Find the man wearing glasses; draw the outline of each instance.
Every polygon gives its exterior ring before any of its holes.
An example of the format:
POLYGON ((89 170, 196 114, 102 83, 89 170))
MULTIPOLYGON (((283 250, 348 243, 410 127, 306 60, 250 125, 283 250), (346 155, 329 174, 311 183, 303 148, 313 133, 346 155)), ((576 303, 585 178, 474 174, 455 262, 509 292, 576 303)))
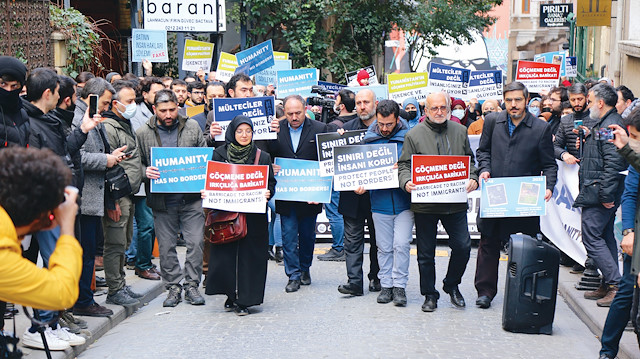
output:
MULTIPOLYGON (((425 301, 422 307, 423 312, 433 312, 437 307, 439 293, 435 286, 435 255, 437 228, 438 221, 442 223, 449 237, 448 243, 452 250, 447 273, 443 281, 443 290, 450 295, 451 302, 457 307, 465 307, 465 301, 458 287, 460 283, 470 256, 470 238, 468 230, 467 215, 468 203, 412 203, 410 208, 415 217, 418 262, 421 294, 425 296, 425 301)), ((401 156, 398 162, 400 187, 409 193, 417 187, 412 181, 411 158, 413 154, 430 155, 447 155, 470 156, 469 180, 465 189, 470 192, 478 188, 478 179, 474 161, 474 156, 470 146, 466 126, 449 120, 451 116, 451 100, 448 94, 440 92, 427 95, 426 104, 427 115, 424 121, 410 130, 406 136, 401 156)))
MULTIPOLYGON (((527 111, 528 91, 521 82, 512 82, 504 87, 503 93, 506 111, 491 114, 486 117, 477 154, 478 165, 481 182, 492 177, 546 176, 546 188, 545 200, 550 200, 556 182, 557 166, 554 157, 551 128, 550 124, 538 119, 527 111)), ((534 237, 540 232, 539 216, 506 218, 478 218, 478 229, 482 233, 478 249, 475 285, 478 295, 476 305, 484 309, 489 308, 497 292, 498 269, 500 250, 511 234, 521 232, 534 237)))

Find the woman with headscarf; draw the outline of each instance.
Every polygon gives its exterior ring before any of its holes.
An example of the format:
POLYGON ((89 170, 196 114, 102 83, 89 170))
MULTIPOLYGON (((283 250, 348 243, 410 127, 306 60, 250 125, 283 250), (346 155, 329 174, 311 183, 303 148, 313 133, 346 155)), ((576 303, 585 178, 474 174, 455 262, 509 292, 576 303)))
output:
POLYGON ((452 99, 451 106, 451 121, 457 122, 462 124, 466 126, 467 124, 467 119, 466 104, 463 100, 459 99, 452 99))
MULTIPOLYGON (((209 295, 220 294, 228 295, 224 305, 225 311, 234 311, 238 316, 249 315, 248 307, 263 303, 266 279, 268 255, 267 250, 269 237, 267 215, 266 213, 246 213, 247 233, 245 237, 234 242, 211 246, 209 266, 205 293, 209 295)), ((258 151, 253 141, 253 123, 247 116, 237 115, 231 122, 225 133, 225 145, 219 147, 213 152, 212 161, 253 165, 258 151)), ((276 182, 271 165, 271 156, 263 150, 259 158, 258 165, 269 165, 269 175, 266 196, 267 201, 275 192, 275 186, 276 182)))
POLYGON ((411 97, 404 100, 402 107, 409 115, 406 119, 410 129, 419 123, 420 117, 421 117, 419 103, 415 98, 411 97))

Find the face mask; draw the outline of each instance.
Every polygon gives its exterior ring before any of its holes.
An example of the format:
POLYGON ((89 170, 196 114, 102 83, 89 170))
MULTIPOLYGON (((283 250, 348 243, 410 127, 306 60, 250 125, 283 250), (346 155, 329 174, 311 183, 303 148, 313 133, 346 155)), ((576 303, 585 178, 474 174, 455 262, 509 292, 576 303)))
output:
POLYGON ((121 102, 117 101, 118 103, 119 104, 125 107, 125 111, 121 113, 122 117, 126 119, 130 119, 134 117, 137 111, 137 106, 135 102, 130 103, 132 104, 126 105, 122 104, 121 102))
POLYGON ((540 108, 533 106, 529 107, 528 108, 529 112, 535 116, 536 117, 538 117, 540 114, 540 108))
POLYGON ((451 114, 459 119, 463 119, 465 114, 465 110, 459 109, 451 111, 451 114))
POLYGON ((413 111, 407 111, 408 117, 409 115, 409 120, 411 120, 415 119, 417 115, 417 111, 415 110, 411 110, 413 111))
POLYGON ((0 88, 0 107, 5 111, 9 113, 13 113, 17 112, 20 108, 21 102, 19 96, 21 89, 17 89, 12 91, 8 91, 4 89, 0 88))
POLYGON ((333 107, 333 111, 337 114, 340 114, 340 104, 336 104, 334 103, 333 107))
POLYGON ((552 108, 548 107, 543 107, 541 112, 552 112, 552 108))
POLYGON ((640 153, 640 140, 629 138, 629 143, 628 141, 629 146, 634 152, 639 153, 640 153))

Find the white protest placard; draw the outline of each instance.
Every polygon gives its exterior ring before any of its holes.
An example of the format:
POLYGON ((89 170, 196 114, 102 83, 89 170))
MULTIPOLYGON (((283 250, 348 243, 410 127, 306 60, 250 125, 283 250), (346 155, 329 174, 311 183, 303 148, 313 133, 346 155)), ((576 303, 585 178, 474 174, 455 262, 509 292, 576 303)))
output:
POLYGON ((480 101, 491 99, 502 99, 503 95, 503 76, 501 70, 485 70, 481 71, 471 71, 466 100, 469 100, 475 98, 480 101))
POLYGON ((411 191, 411 199, 413 203, 464 203, 468 200, 466 188, 469 177, 470 156, 464 156, 415 155, 412 155, 412 182, 416 185, 415 189, 411 191))
POLYGON ((428 79, 428 92, 447 92, 451 97, 460 98, 466 98, 468 85, 470 76, 470 70, 431 62, 428 79))
POLYGON ((226 18, 225 1, 218 1, 218 9, 216 9, 216 1, 206 0, 143 0, 143 11, 144 28, 148 30, 162 30, 178 32, 222 32, 226 31, 226 18))
POLYGON ((212 161, 207 162, 207 174, 205 186, 205 197, 202 203, 203 207, 233 212, 252 213, 265 213, 267 201, 265 197, 268 183, 269 173, 269 168, 265 165, 241 165, 212 161))
POLYGON ((185 42, 182 66, 183 71, 197 71, 202 69, 206 72, 210 71, 211 67, 214 48, 214 44, 210 43, 188 39, 185 42))
POLYGON ((428 73, 410 73, 396 74, 394 73, 387 76, 388 92, 389 99, 390 99, 402 104, 405 99, 410 98, 414 98, 420 101, 427 99, 428 73))
POLYGON ((398 168, 393 168, 397 160, 397 144, 371 144, 369 145, 337 146, 333 148, 334 154, 334 190, 340 191, 354 190, 362 186, 366 190, 396 188, 399 186, 398 174, 398 168))
POLYGON ((274 97, 269 96, 263 97, 239 98, 217 98, 213 99, 213 108, 211 111, 213 114, 213 120, 222 127, 222 133, 214 138, 217 141, 224 141, 226 129, 233 118, 238 115, 243 115, 249 117, 253 123, 253 140, 268 140, 277 138, 277 133, 271 131, 270 124, 275 117, 275 110, 274 97))
POLYGON ((166 30, 154 30, 132 29, 132 42, 131 46, 132 56, 132 62, 141 62, 145 59, 153 63, 168 63, 167 38, 167 34, 166 30))
POLYGON ((379 85, 376 72, 374 64, 366 67, 359 69, 355 71, 347 72, 345 75, 347 83, 347 86, 361 86, 357 81, 357 76, 358 72, 362 70, 366 70, 369 76, 369 85, 379 85))
POLYGON ((548 90, 553 87, 558 85, 558 81, 560 76, 561 65, 549 63, 519 60, 517 65, 516 76, 516 80, 524 84, 527 88, 529 92, 537 93, 548 90))

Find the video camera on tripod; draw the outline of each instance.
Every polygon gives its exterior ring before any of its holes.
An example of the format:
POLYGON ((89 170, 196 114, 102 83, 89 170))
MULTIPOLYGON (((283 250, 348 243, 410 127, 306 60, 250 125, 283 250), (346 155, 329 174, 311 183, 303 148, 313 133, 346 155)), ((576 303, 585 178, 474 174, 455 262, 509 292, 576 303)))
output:
POLYGON ((314 85, 312 88, 311 93, 319 94, 321 96, 313 96, 307 98, 307 104, 313 106, 322 106, 322 112, 321 121, 324 123, 328 123, 330 120, 330 114, 332 114, 334 105, 335 103, 335 99, 329 98, 329 95, 333 96, 335 93, 332 91, 327 90, 324 86, 314 85))

